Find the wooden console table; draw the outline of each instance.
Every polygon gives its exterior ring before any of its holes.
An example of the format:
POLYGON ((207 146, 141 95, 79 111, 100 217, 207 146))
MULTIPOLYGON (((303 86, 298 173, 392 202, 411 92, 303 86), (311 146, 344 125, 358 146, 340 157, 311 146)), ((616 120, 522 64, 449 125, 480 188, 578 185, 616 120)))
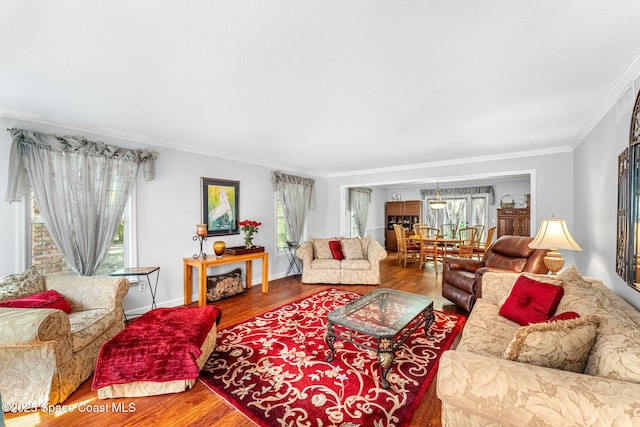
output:
POLYGON ((268 252, 257 252, 240 255, 234 255, 224 254, 221 258, 216 258, 215 255, 206 259, 200 258, 184 258, 184 304, 189 305, 192 301, 192 277, 193 267, 197 267, 198 281, 198 306, 204 306, 207 304, 206 296, 207 286, 207 267, 217 266, 245 261, 246 265, 246 288, 252 287, 252 261, 258 259, 262 259, 262 293, 268 293, 268 252))

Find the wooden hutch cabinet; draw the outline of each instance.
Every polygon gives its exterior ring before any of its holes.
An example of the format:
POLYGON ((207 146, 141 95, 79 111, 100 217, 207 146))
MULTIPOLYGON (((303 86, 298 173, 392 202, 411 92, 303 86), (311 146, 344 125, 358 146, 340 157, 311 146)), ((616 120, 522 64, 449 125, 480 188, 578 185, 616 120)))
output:
POLYGON ((497 236, 507 235, 530 236, 530 208, 514 208, 512 209, 497 209, 497 236))
POLYGON ((422 201, 418 200, 414 201, 407 201, 387 202, 385 215, 387 227, 386 232, 386 238, 385 245, 387 250, 397 250, 397 241, 393 225, 398 224, 402 225, 408 232, 413 232, 413 225, 420 222, 422 219, 422 201))

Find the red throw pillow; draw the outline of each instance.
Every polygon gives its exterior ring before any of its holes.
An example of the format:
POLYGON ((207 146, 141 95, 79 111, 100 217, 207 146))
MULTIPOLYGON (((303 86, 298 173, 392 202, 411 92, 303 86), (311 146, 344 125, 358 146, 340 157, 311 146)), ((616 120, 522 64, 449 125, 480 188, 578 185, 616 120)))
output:
POLYGON ((338 240, 331 240, 333 241, 329 241, 329 245, 333 258, 337 260, 341 260, 345 259, 344 255, 342 251, 341 242, 338 240))
POLYGON ((579 318, 580 316, 578 313, 570 311, 566 312, 565 312, 555 315, 548 320, 549 322, 553 321, 568 320, 579 318))
POLYGON ((499 314, 506 318, 516 322, 524 326, 534 323, 547 321, 554 313, 564 293, 563 287, 536 281, 523 275, 521 275, 516 281, 508 298, 500 309, 499 314))
POLYGON ((54 290, 48 290, 46 292, 35 294, 19 299, 2 302, 0 302, 0 307, 23 308, 49 308, 58 309, 70 314, 72 310, 69 304, 60 293, 54 290))

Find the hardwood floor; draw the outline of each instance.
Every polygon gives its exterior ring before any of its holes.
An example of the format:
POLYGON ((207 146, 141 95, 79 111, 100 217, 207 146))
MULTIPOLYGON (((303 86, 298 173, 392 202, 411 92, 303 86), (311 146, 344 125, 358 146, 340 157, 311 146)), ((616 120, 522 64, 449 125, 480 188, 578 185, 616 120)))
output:
MULTIPOLYGON (((75 409, 68 412, 4 414, 7 427, 22 426, 81 426, 85 427, 109 425, 116 426, 164 425, 179 426, 219 426, 240 427, 256 425, 210 390, 201 381, 197 382, 192 390, 182 393, 146 397, 98 400, 96 392, 90 390, 92 377, 86 381, 62 404, 75 409)), ((371 286, 319 285, 302 284, 299 277, 288 277, 269 282, 269 294, 262 294, 259 286, 251 287, 245 296, 238 296, 216 302, 223 312, 219 328, 231 326, 263 312, 310 295, 328 286, 356 291, 364 294, 376 288, 371 286)), ((389 252, 389 256, 381 262, 382 286, 428 296, 433 300, 435 309, 450 312, 458 312, 455 306, 441 297, 442 266, 435 267, 429 262, 423 270, 418 270, 415 264, 403 267, 397 263, 395 252, 389 252)), ((440 426, 440 402, 436 396, 434 379, 413 417, 411 426, 440 426)))

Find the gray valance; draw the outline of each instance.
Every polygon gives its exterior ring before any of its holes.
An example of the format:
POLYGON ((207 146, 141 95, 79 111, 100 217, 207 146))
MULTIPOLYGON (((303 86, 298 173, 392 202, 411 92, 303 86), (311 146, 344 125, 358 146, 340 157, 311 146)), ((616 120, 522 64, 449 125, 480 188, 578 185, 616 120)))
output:
POLYGON ((24 163, 26 150, 40 149, 72 153, 80 153, 91 156, 101 156, 107 158, 117 158, 144 164, 143 168, 145 180, 153 180, 155 175, 154 168, 154 162, 157 157, 157 153, 144 149, 127 149, 100 142, 91 141, 79 136, 59 136, 21 129, 9 129, 13 142, 11 149, 9 165, 9 180, 5 200, 9 202, 20 201, 22 195, 29 193, 29 184, 24 163))
MULTIPOLYGON (((489 194, 488 200, 490 205, 495 205, 495 195, 493 186, 477 186, 475 187, 454 188, 446 189, 441 189, 439 190, 442 197, 451 196, 471 195, 478 194, 489 194)), ((425 199, 429 196, 435 196, 436 190, 434 189, 421 189, 420 192, 422 199, 425 199)))
POLYGON ((303 185, 313 187, 315 182, 313 179, 294 175, 286 174, 279 171, 272 171, 272 177, 273 181, 274 191, 278 189, 281 185, 286 183, 303 185))

